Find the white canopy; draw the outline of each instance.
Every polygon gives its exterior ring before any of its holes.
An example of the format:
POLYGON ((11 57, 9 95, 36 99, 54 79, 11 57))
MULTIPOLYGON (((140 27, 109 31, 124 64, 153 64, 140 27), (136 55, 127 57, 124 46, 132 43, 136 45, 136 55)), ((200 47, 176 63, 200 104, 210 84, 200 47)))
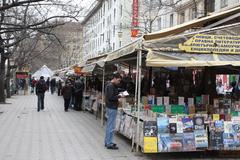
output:
POLYGON ((38 79, 41 77, 39 76, 44 76, 45 78, 50 77, 52 77, 54 74, 54 72, 45 65, 44 65, 31 76, 34 77, 38 79))

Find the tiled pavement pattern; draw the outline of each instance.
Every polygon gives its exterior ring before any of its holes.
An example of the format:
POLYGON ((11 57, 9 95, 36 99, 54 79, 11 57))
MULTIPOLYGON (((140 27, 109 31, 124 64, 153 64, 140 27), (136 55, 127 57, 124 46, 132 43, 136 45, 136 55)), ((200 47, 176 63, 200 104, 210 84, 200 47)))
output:
MULTIPOLYGON (((48 92, 45 97, 45 110, 38 112, 36 108, 37 100, 36 95, 24 95, 14 96, 7 100, 8 104, 0 104, 0 160, 140 160, 171 159, 175 159, 179 156, 170 154, 175 158, 169 158, 169 155, 164 154, 158 155, 145 155, 141 153, 137 155, 133 152, 131 152, 131 144, 124 138, 117 136, 116 141, 120 149, 118 150, 108 150, 103 146, 104 132, 104 128, 100 127, 100 123, 92 114, 85 112, 78 112, 71 110, 68 112, 64 112, 63 105, 63 99, 55 94, 51 96, 48 92)), ((183 155, 184 159, 189 158, 189 156, 183 155)))

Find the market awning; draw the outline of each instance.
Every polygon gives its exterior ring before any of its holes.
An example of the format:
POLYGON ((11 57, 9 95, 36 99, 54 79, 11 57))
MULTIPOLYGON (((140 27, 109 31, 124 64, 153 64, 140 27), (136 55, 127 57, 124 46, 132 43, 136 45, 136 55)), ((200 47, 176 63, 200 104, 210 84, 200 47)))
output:
POLYGON ((240 66, 240 55, 235 55, 205 54, 193 54, 189 53, 171 52, 151 51, 150 51, 147 56, 146 63, 147 66, 152 67, 189 67, 218 66, 223 66, 227 65, 236 66, 240 66))
POLYGON ((225 18, 232 15, 236 14, 240 12, 240 6, 234 8, 221 12, 215 14, 215 13, 209 16, 198 19, 188 22, 182 24, 169 28, 164 29, 158 32, 148 34, 143 36, 143 37, 146 41, 156 39, 164 37, 171 35, 175 35, 183 32, 190 29, 194 28, 198 28, 206 25, 207 23, 216 21, 217 20, 225 18))
POLYGON ((139 39, 123 47, 108 54, 106 58, 106 62, 109 62, 117 59, 124 56, 128 55, 132 53, 138 48, 139 48, 139 47, 142 42, 142 38, 139 39))
POLYGON ((83 67, 82 72, 85 73, 92 73, 96 66, 96 62, 95 64, 91 64, 83 67))

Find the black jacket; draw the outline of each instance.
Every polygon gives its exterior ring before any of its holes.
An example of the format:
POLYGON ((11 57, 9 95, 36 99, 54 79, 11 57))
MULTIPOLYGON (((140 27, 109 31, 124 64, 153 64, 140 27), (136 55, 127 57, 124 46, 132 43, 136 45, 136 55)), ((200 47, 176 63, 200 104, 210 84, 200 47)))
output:
POLYGON ((107 84, 105 90, 105 99, 106 107, 109 108, 113 109, 117 109, 118 105, 118 93, 119 95, 117 87, 110 82, 110 83, 107 84))

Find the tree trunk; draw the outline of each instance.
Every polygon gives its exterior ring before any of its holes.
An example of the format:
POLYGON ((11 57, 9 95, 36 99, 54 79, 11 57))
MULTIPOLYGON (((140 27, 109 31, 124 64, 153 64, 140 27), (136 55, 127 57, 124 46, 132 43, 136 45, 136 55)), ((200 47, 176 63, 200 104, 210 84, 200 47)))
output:
POLYGON ((1 57, 0 70, 0 103, 5 103, 5 97, 4 86, 5 72, 5 62, 6 60, 4 56, 3 57, 3 53, 1 53, 1 57))
POLYGON ((10 66, 9 57, 7 60, 8 63, 6 64, 8 64, 7 67, 6 79, 5 84, 6 82, 6 88, 7 98, 11 98, 10 85, 10 66))

